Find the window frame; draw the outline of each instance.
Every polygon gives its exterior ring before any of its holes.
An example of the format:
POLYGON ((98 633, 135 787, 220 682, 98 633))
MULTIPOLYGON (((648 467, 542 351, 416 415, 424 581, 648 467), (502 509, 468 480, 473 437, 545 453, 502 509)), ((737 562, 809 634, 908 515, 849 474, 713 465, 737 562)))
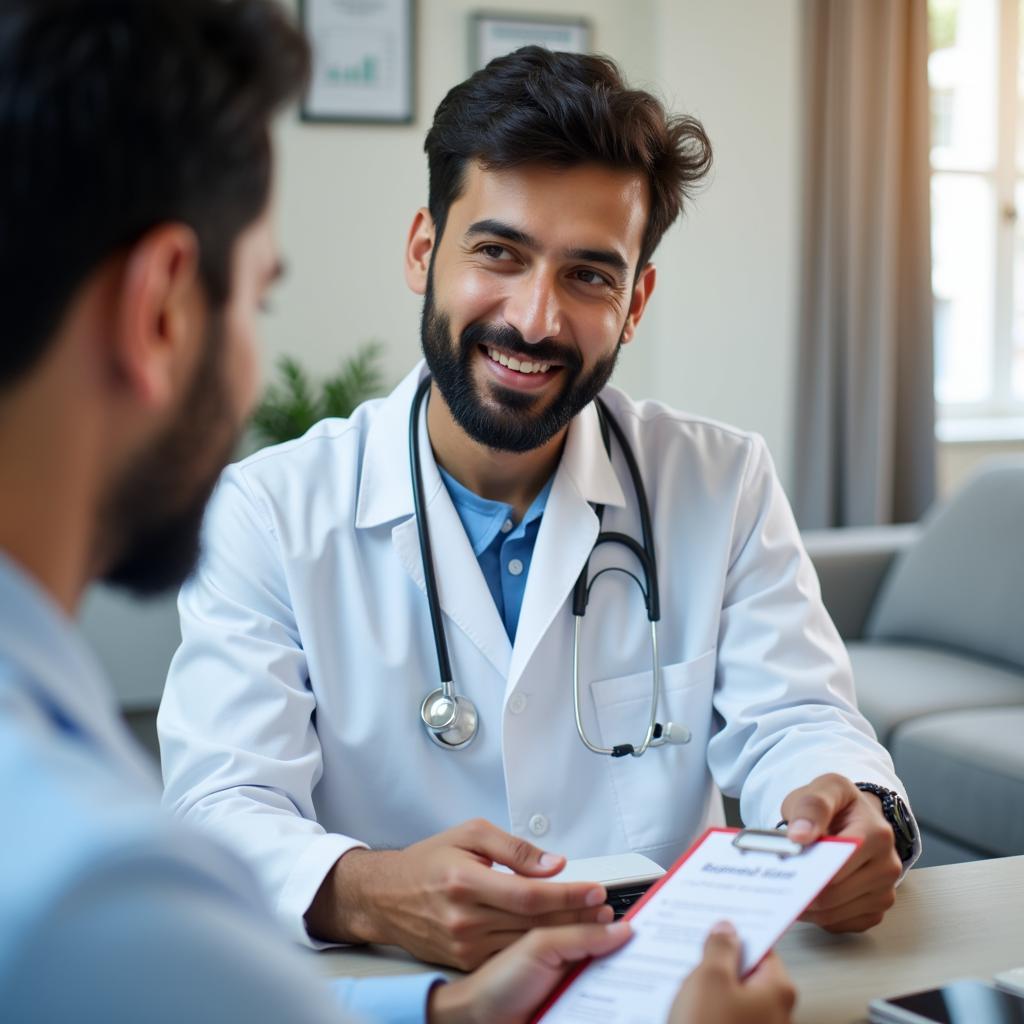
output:
POLYGON ((929 188, 937 175, 966 177, 987 182, 993 191, 995 204, 995 250, 994 255, 992 361, 989 398, 978 402, 942 402, 936 397, 936 434, 943 441, 1005 440, 1009 437, 1024 438, 1024 396, 1018 397, 1013 394, 1014 328, 1014 262, 1018 213, 1017 190, 1024 192, 1024 161, 1019 168, 1017 162, 1018 68, 1020 64, 1020 0, 997 0, 998 63, 995 95, 997 104, 995 167, 985 168, 934 164, 929 150, 929 188))

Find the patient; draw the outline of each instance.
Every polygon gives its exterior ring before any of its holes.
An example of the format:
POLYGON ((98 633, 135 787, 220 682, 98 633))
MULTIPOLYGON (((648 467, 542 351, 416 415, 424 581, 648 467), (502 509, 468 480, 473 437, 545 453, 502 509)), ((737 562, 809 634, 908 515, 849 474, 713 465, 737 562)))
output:
MULTIPOLYGON (((144 595, 175 586, 193 568, 205 501, 246 420, 257 390, 256 323, 261 302, 280 271, 269 209, 272 159, 267 123, 303 86, 307 47, 270 0, 7 0, 0 14, 0 269, 5 301, 0 364, 0 718, 0 1013, 5 1021, 338 1021, 347 1009, 386 1021, 526 1021, 574 960, 611 951, 629 938, 629 926, 587 922, 533 931, 473 974, 448 984, 437 974, 347 983, 332 993, 276 934, 245 865, 206 838, 160 816, 156 778, 119 722, 114 697, 71 622, 87 584, 99 576, 144 595)), ((673 1021, 767 1022, 788 1020, 793 990, 774 958, 743 984, 737 979, 738 942, 727 929, 709 937, 705 961, 681 989, 673 1021)))

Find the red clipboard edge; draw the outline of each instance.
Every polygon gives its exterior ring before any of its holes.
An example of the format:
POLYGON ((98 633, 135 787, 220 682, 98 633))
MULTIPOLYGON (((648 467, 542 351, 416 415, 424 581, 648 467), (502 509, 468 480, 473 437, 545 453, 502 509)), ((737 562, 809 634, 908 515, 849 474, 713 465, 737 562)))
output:
MULTIPOLYGON (((738 828, 710 827, 695 841, 651 887, 638 902, 634 904, 624 916, 624 920, 631 920, 654 896, 667 881, 703 844, 713 833, 725 833, 735 835, 744 830, 738 828)), ((574 967, 550 995, 531 1019, 531 1024, 538 1024, 578 975, 582 973, 594 958, 587 958, 574 967)), ((861 846, 862 840, 858 838, 843 838, 835 836, 823 836, 816 842, 836 842, 850 844, 857 848, 861 846)), ((828 885, 830 878, 811 898, 801 911, 796 916, 795 921, 828 885)), ((753 972, 762 961, 758 961, 748 974, 753 972)))

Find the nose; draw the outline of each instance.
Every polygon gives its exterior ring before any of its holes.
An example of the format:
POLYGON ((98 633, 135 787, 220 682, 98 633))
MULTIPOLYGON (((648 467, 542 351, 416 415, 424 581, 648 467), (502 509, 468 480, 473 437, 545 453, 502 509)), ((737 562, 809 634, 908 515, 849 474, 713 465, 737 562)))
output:
POLYGON ((519 279, 506 299, 504 310, 504 318, 509 325, 517 329, 527 343, 534 344, 549 338, 557 338, 561 331, 561 313, 556 283, 547 273, 536 271, 519 279))

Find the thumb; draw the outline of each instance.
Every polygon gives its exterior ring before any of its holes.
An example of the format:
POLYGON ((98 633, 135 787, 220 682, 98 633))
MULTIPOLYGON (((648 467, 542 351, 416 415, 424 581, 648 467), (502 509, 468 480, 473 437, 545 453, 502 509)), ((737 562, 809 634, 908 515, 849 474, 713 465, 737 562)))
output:
POLYGON ((839 810, 850 801, 849 789, 856 797, 857 791, 849 781, 839 775, 823 775, 789 794, 782 805, 782 816, 788 824, 787 835, 793 840, 804 845, 814 842, 827 832, 830 824, 839 810))
POLYGON ((715 924, 711 929, 705 941, 703 958, 701 968, 711 970, 728 980, 738 980, 740 963, 741 947, 739 938, 732 924, 723 920, 715 924))

